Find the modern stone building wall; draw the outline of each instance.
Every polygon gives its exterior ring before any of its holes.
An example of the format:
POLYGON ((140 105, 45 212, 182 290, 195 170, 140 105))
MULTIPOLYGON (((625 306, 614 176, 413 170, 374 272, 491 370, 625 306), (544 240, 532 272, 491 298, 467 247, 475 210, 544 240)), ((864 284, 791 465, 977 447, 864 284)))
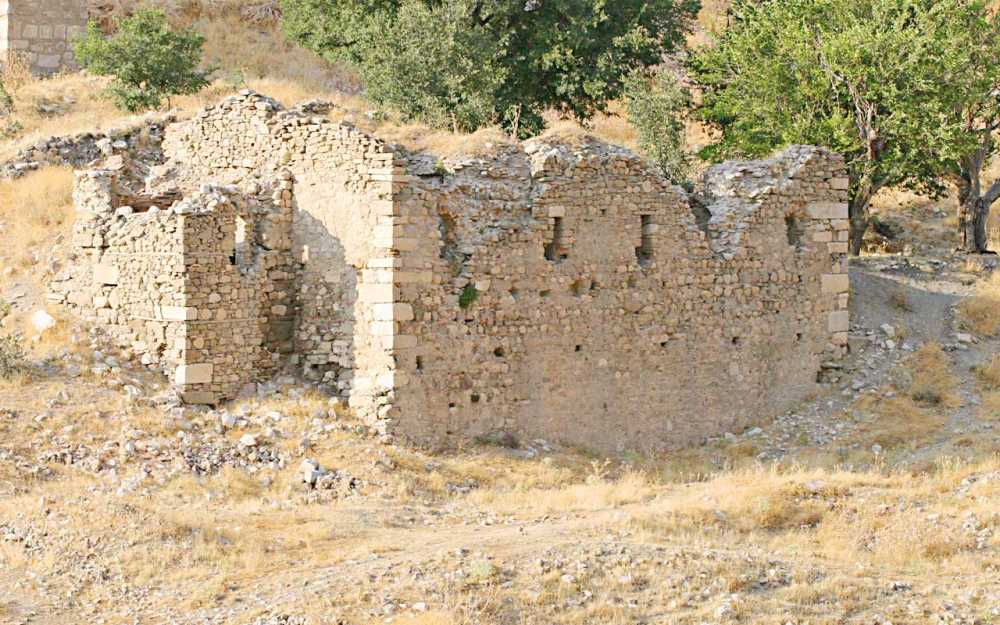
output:
POLYGON ((0 0, 0 62, 4 62, 12 52, 26 61, 34 73, 45 75, 75 68, 72 50, 72 40, 85 32, 88 15, 88 0, 0 0))
POLYGON ((162 163, 142 164, 114 155, 104 170, 80 174, 78 186, 77 266, 61 277, 53 296, 112 328, 143 362, 169 373, 190 403, 215 403, 287 365, 347 398, 359 414, 386 431, 425 444, 445 446, 496 431, 611 450, 673 447, 787 408, 813 390, 822 359, 840 357, 847 346, 847 180, 842 159, 819 148, 794 147, 766 162, 724 164, 708 172, 702 194, 690 197, 629 151, 590 141, 575 145, 540 140, 503 148, 489 158, 452 161, 409 152, 322 117, 315 105, 285 110, 269 99, 247 91, 164 131, 162 163))

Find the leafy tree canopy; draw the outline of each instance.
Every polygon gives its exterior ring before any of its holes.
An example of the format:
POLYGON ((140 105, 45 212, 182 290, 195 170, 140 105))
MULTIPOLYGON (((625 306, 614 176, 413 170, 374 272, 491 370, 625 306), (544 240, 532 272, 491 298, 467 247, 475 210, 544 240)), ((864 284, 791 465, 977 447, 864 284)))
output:
POLYGON ((537 132, 543 127, 542 114, 548 108, 585 120, 621 94, 624 77, 633 69, 658 63, 664 54, 679 46, 700 6, 697 0, 282 0, 284 30, 292 39, 332 60, 347 60, 358 65, 370 97, 407 115, 469 131, 494 122, 521 136, 537 132))
POLYGON ((692 156, 687 150, 685 139, 685 115, 691 104, 691 94, 667 71, 662 69, 658 71, 636 70, 626 78, 624 95, 629 121, 637 132, 639 146, 643 153, 659 165, 667 177, 676 184, 687 184, 692 167, 692 156))
POLYGON ((937 193, 942 190, 941 174, 970 148, 970 137, 956 114, 970 99, 968 70, 973 58, 971 51, 958 44, 967 40, 968 25, 982 10, 982 3, 969 0, 736 0, 733 22, 715 45, 699 51, 689 63, 693 76, 705 88, 700 117, 721 130, 721 140, 702 154, 713 161, 732 156, 760 157, 786 145, 798 143, 826 145, 846 155, 851 176, 852 251, 857 252, 868 220, 868 205, 875 192, 886 186, 901 186, 921 192, 937 193))
POLYGON ((158 107, 171 96, 195 93, 208 84, 207 78, 211 71, 199 71, 204 37, 190 29, 172 30, 163 11, 146 9, 120 21, 116 34, 107 38, 96 23, 90 23, 86 34, 75 42, 75 57, 83 67, 96 74, 112 76, 113 80, 107 92, 118 107, 133 112, 158 107))

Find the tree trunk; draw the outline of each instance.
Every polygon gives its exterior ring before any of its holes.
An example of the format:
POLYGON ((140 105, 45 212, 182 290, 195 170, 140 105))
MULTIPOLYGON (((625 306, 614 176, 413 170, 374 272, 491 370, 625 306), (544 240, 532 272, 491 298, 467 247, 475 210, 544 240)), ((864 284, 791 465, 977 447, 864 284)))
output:
POLYGON ((987 228, 991 206, 987 198, 975 195, 970 195, 963 204, 962 209, 964 216, 961 225, 961 251, 980 254, 988 252, 987 228))
POLYGON ((863 243, 863 238, 869 226, 869 213, 868 209, 872 194, 859 191, 851 201, 849 205, 849 216, 850 220, 849 237, 849 251, 851 256, 859 256, 863 243))
POLYGON ((986 198, 980 198, 975 205, 971 216, 971 220, 973 232, 973 242, 976 253, 985 253, 988 251, 987 230, 988 221, 990 213, 990 204, 986 198))

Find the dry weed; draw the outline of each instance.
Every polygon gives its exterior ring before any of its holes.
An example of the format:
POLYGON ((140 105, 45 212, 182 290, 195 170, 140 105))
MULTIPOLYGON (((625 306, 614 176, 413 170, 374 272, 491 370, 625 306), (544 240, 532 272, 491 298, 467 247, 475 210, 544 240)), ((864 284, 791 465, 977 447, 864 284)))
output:
POLYGON ((0 266, 24 269, 35 266, 41 261, 42 255, 49 247, 46 243, 61 235, 68 235, 71 225, 73 212, 72 203, 73 173, 67 168, 52 168, 43 169, 16 180, 0 181, 0 233, 5 243, 0 252, 0 266))
POLYGON ((924 345, 908 360, 907 366, 912 373, 912 383, 909 389, 909 394, 915 401, 936 406, 941 405, 949 407, 954 407, 960 404, 960 399, 955 392, 959 380, 952 371, 951 360, 944 351, 940 344, 932 342, 924 345))
POLYGON ((604 509, 647 500, 653 497, 655 490, 645 474, 629 471, 618 479, 595 476, 583 483, 577 483, 553 489, 549 488, 479 489, 468 495, 469 502, 498 513, 509 515, 542 515, 557 512, 579 511, 604 509))
POLYGON ((958 319, 963 327, 981 336, 995 336, 1000 330, 1000 272, 993 272, 990 276, 979 283, 976 294, 963 300, 958 306, 958 319))
POLYGON ((897 310, 905 312, 913 312, 913 307, 904 288, 900 287, 893 290, 889 297, 889 302, 891 306, 897 310))
POLYGON ((853 439, 859 442, 866 448, 876 443, 886 450, 905 446, 912 447, 926 441, 940 432, 946 422, 946 418, 940 412, 919 404, 911 397, 906 395, 879 399, 868 398, 857 405, 860 412, 871 414, 871 420, 860 422, 853 439))

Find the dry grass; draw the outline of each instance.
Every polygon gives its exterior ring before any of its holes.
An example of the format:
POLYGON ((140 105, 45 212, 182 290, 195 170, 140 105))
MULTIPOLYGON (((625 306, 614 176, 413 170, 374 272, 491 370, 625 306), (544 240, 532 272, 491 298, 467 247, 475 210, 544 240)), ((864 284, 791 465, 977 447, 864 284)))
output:
POLYGON ((982 397, 979 412, 980 418, 989 421, 1000 421, 1000 392, 995 391, 986 393, 982 397))
POLYGON ((952 371, 951 361, 939 343, 930 342, 924 345, 907 361, 907 366, 912 373, 912 384, 909 389, 909 393, 912 399, 918 402, 936 406, 955 407, 960 405, 960 399, 955 391, 958 384, 958 379, 952 371))
MULTIPOLYGON (((285 416, 274 425, 283 434, 271 443, 288 453, 288 465, 251 474, 231 466, 204 478, 181 473, 166 482, 148 478, 136 492, 115 495, 116 484, 76 466, 53 464, 54 478, 28 481, 0 462, 0 484, 18 483, 15 495, 0 488, 0 517, 19 527, 46 527, 29 549, 20 543, 0 543, 0 569, 43 576, 52 589, 75 583, 63 563, 83 558, 108 576, 78 590, 77 600, 93 603, 123 583, 150 593, 150 605, 166 597, 173 609, 239 610, 249 589, 283 609, 319 617, 336 614, 358 623, 386 621, 379 613, 385 591, 411 606, 392 615, 392 622, 433 625, 499 625, 509 604, 528 620, 536 616, 552 623, 631 623, 636 614, 613 598, 659 579, 670 594, 669 575, 721 584, 719 592, 740 594, 735 608, 742 622, 772 622, 773 615, 808 607, 812 616, 845 602, 858 611, 880 603, 879 589, 862 585, 867 578, 918 579, 936 585, 944 574, 981 581, 998 547, 996 539, 979 551, 963 525, 971 514, 996 532, 999 481, 984 479, 962 484, 966 476, 1000 471, 1000 458, 976 464, 944 464, 923 473, 762 468, 718 472, 699 483, 658 485, 641 473, 567 451, 529 461, 503 449, 479 448, 433 457, 412 449, 383 445, 364 435, 338 431, 317 442, 305 455, 363 478, 374 490, 360 497, 313 504, 298 498, 296 447, 318 411, 330 412, 330 404, 322 395, 290 389, 275 398, 238 405, 257 414, 275 411, 285 416), (578 553, 604 552, 610 548, 647 549, 651 557, 604 561, 608 565, 537 572, 531 563, 538 559, 576 561, 578 553), (547 613, 585 590, 593 590, 596 599, 569 613, 547 613), (787 580, 772 589, 758 586, 759 580, 792 561, 787 580), (471 567, 489 555, 503 574, 480 580, 471 567), (470 494, 449 491, 447 483, 476 482, 470 494), (357 587, 329 582, 333 574, 356 576, 357 587), (298 605, 281 604, 294 587, 304 587, 298 605), (394 462, 388 471, 376 466, 385 455, 394 462), (464 562, 454 553, 459 547, 473 551, 464 562), (460 566, 473 576, 447 577, 460 566), (675 551, 700 555, 672 560, 675 551), (417 601, 427 602, 426 612, 411 607, 417 601)), ((181 435, 163 412, 114 402, 115 393, 98 396, 77 395, 38 425, 30 419, 0 419, 4 447, 30 455, 45 431, 97 448, 136 429, 165 440, 181 435)), ((16 408, 36 415, 63 386, 42 379, 16 408)), ((680 611, 677 623, 712 622, 713 603, 680 611)), ((117 467, 123 479, 139 468, 134 460, 117 467)), ((195 413, 188 417, 200 432, 211 426, 195 413)), ((648 458, 642 466, 649 474, 661 473, 648 458)), ((238 622, 251 622, 254 616, 242 611, 238 622)), ((10 402, 0 391, 0 408, 10 402)))
POLYGON ((220 68, 217 78, 224 82, 239 83, 265 79, 275 79, 296 84, 312 94, 326 94, 333 93, 358 94, 362 88, 358 79, 347 67, 328 63, 313 53, 288 41, 276 25, 253 26, 234 14, 200 16, 190 25, 206 37, 205 60, 206 65, 220 68))
POLYGON ((990 361, 977 366, 974 370, 979 380, 988 390, 993 391, 1000 390, 1000 355, 994 355, 990 361))
POLYGON ((49 244, 58 236, 67 236, 71 228, 73 211, 72 204, 73 173, 67 168, 57 168, 53 167, 34 172, 20 179, 11 181, 0 181, 0 235, 5 243, 0 249, 0 266, 23 270, 37 266, 50 248, 49 244))
POLYGON ((908 296, 904 287, 896 287, 889 296, 889 304, 895 309, 904 312, 913 312, 914 308, 910 302, 908 296))
POLYGON ((469 496, 470 503, 500 514, 522 516, 535 516, 557 513, 600 510, 648 500, 654 495, 655 489, 645 474, 628 472, 618 479, 611 479, 594 475, 583 483, 577 483, 555 488, 478 489, 469 496))
POLYGON ((959 380, 953 372, 950 358, 938 343, 927 343, 905 361, 898 375, 897 388, 878 395, 865 394, 854 404, 854 412, 864 415, 851 439, 866 449, 876 443, 887 451, 899 448, 913 448, 934 439, 942 433, 947 422, 947 410, 961 405, 961 399, 957 392, 959 380))
POLYGON ((881 474, 838 471, 792 471, 760 470, 722 475, 697 488, 658 501, 648 513, 635 514, 632 524, 652 539, 706 540, 706 533, 732 544, 745 535, 747 542, 769 544, 778 552, 794 553, 796 558, 821 557, 852 565, 863 562, 883 572, 939 573, 946 569, 980 575, 990 560, 975 558, 975 542, 961 520, 974 514, 981 518, 996 518, 997 505, 988 499, 1000 490, 997 482, 977 483, 965 495, 957 492, 964 479, 973 473, 990 473, 1000 467, 1000 456, 983 462, 974 464, 947 462, 938 465, 931 474, 917 475, 901 473, 881 474))
POLYGON ((963 300, 958 306, 958 319, 964 328, 981 336, 995 336, 1000 330, 1000 272, 994 272, 987 278, 979 283, 976 294, 963 300))
POLYGON ((855 406, 856 410, 867 416, 859 424, 852 439, 866 448, 877 443, 885 450, 891 450, 895 448, 912 448, 924 443, 941 432, 947 420, 941 412, 920 404, 906 394, 887 398, 863 397, 855 406))

